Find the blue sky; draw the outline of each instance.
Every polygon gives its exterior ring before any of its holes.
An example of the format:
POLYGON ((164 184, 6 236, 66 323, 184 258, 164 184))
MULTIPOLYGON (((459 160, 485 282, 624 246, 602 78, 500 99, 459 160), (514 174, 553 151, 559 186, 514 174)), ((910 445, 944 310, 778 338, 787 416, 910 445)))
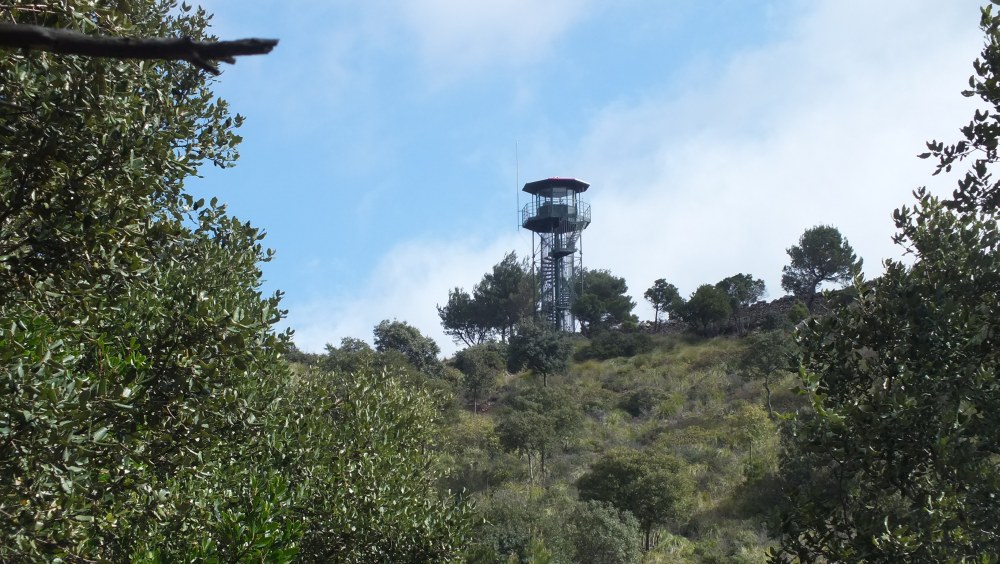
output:
POLYGON ((955 178, 931 179, 932 163, 914 158, 928 139, 954 140, 975 106, 960 95, 982 43, 977 2, 969 0, 720 0, 546 0, 289 0, 285 2, 211 0, 201 3, 214 15, 215 31, 221 38, 274 37, 281 41, 272 54, 227 65, 215 91, 246 119, 239 165, 225 171, 207 170, 188 187, 199 196, 218 196, 235 215, 265 229, 277 257, 264 267, 267 291, 282 290, 297 345, 312 352, 347 335, 371 340, 371 328, 385 317, 413 323, 450 354, 456 346, 442 334, 434 305, 446 302, 449 287, 470 287, 509 250, 530 254, 530 234, 517 228, 518 184, 552 176, 572 176, 588 181, 593 223, 584 235, 584 263, 625 277, 642 319, 652 315, 641 296, 656 278, 666 278, 687 295, 698 286, 744 271, 766 280, 770 298, 781 296, 780 273, 790 247, 806 227, 821 224, 837 225, 865 260, 868 275, 878 274, 883 259, 901 254, 891 243, 893 208, 911 202, 910 191, 925 183, 944 194, 955 178))

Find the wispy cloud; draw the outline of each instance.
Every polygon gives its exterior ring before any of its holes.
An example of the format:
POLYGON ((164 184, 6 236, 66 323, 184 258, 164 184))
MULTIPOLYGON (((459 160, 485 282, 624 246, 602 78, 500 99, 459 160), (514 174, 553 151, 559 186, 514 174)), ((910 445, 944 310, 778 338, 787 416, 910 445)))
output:
MULTIPOLYGON (((715 56, 681 69, 665 64, 663 79, 644 81, 642 92, 626 92, 570 126, 549 115, 523 117, 531 126, 518 127, 522 182, 550 175, 575 175, 592 183, 593 222, 584 237, 585 264, 625 276, 637 301, 655 278, 667 278, 688 294, 699 284, 744 271, 765 279, 772 296, 780 295, 780 270, 787 260, 785 251, 807 227, 825 222, 839 227, 865 259, 870 274, 878 273, 880 259, 898 255, 890 241, 892 209, 909 202, 912 188, 930 182, 931 164, 914 158, 927 138, 952 139, 970 114, 970 102, 960 96, 981 43, 976 1, 900 0, 791 0, 780 2, 782 33, 721 59, 715 56)), ((303 36, 281 39, 290 69, 284 74, 258 79, 286 86, 269 94, 266 104, 280 107, 290 133, 305 122, 315 130, 350 133, 338 147, 346 152, 322 166, 367 170, 407 166, 389 135, 410 122, 384 124, 391 109, 380 94, 406 79, 453 84, 472 75, 545 63, 559 52, 560 43, 597 8, 590 0, 373 1, 337 12, 347 20, 332 19, 319 2, 296 2, 309 7, 303 29, 315 33, 319 22, 332 21, 316 38, 327 60, 305 64, 297 57, 311 48, 303 36), (395 63, 420 67, 373 78, 375 62, 385 55, 395 63), (301 102, 316 99, 340 112, 332 118, 301 102)), ((499 234, 492 240, 427 239, 399 243, 382 257, 360 290, 345 289, 319 301, 302 298, 287 302, 298 345, 313 351, 346 335, 370 339, 373 325, 393 317, 411 322, 449 351, 455 348, 442 333, 434 305, 445 302, 449 287, 472 285, 510 249, 526 250, 524 234, 499 234)), ((509 72, 516 107, 531 111, 544 91, 530 73, 509 72)), ((382 200, 365 182, 367 197, 349 208, 362 217, 382 200)), ((469 145, 469 162, 489 161, 480 147, 469 145)), ((951 190, 950 180, 937 180, 939 191, 951 190)), ((232 0, 212 0, 236 11, 232 0)))
POLYGON ((470 289, 484 274, 508 252, 524 245, 525 237, 514 234, 489 241, 412 241, 401 244, 387 253, 360 292, 292 304, 288 325, 296 330, 295 341, 301 349, 320 352, 327 343, 338 345, 341 338, 350 336, 371 341, 373 327, 383 319, 397 319, 407 321, 435 340, 446 354, 454 353, 456 346, 442 331, 435 304, 445 305, 448 290, 455 287, 470 289))
POLYGON ((781 42, 737 54, 709 82, 693 84, 683 95, 648 100, 636 105, 613 105, 596 115, 578 148, 548 156, 553 170, 571 170, 592 183, 593 224, 586 234, 587 263, 625 276, 637 300, 655 278, 665 277, 686 292, 740 271, 765 278, 772 296, 780 295, 780 270, 787 261, 785 251, 807 227, 823 223, 837 225, 866 260, 869 274, 879 273, 881 259, 899 255, 890 242, 892 209, 909 202, 910 190, 929 181, 930 165, 914 158, 927 138, 952 138, 970 113, 970 103, 960 95, 981 39, 976 27, 978 13, 973 3, 903 2, 877 3, 829 1, 816 3, 781 42))
POLYGON ((444 81, 471 73, 480 73, 496 67, 515 67, 536 62, 548 55, 553 47, 573 25, 586 16, 589 0, 550 0, 543 2, 531 0, 413 0, 399 5, 403 22, 416 38, 423 65, 432 76, 444 81))

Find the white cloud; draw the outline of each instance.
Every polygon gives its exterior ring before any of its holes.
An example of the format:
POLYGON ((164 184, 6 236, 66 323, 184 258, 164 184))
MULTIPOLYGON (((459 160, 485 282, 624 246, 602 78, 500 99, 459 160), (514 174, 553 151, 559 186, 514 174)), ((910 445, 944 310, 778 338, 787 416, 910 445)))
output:
MULTIPOLYGON (((825 0, 810 5, 781 41, 738 53, 704 80, 690 83, 680 94, 649 95, 638 104, 611 104, 594 116, 578 145, 553 149, 552 137, 537 132, 527 136, 534 147, 521 143, 522 157, 554 175, 575 175, 592 183, 593 223, 584 236, 585 265, 625 276, 645 318, 652 316, 641 295, 654 279, 664 277, 688 294, 698 286, 743 271, 765 279, 772 297, 781 296, 780 272, 787 259, 785 248, 795 243, 804 229, 820 223, 838 226, 865 260, 869 275, 879 274, 881 260, 899 255, 892 243, 891 210, 911 201, 910 190, 932 181, 932 164, 915 158, 926 139, 954 139, 971 113, 971 103, 960 95, 982 42, 975 2, 825 0)), ((314 352, 344 336, 371 338, 372 327, 382 319, 394 317, 412 323, 450 352, 456 348, 442 333, 433 304, 445 302, 450 287, 471 287, 509 249, 527 249, 524 234, 471 245, 442 240, 401 243, 383 258, 363 293, 309 303, 288 304, 298 345, 314 352)), ((545 49, 582 10, 583 3, 468 3, 423 0, 407 5, 406 16, 419 33, 425 56, 439 65, 462 67, 506 57, 525 60, 545 49), (523 24, 554 20, 554 29, 523 24)), ((938 180, 938 191, 950 191, 954 179, 938 180)))
POLYGON ((338 346, 342 337, 361 338, 371 342, 373 327, 383 319, 398 319, 409 323, 437 342, 446 356, 456 351, 456 345, 442 331, 435 304, 446 304, 449 289, 460 287, 470 290, 494 264, 498 263, 508 251, 515 250, 522 256, 522 249, 530 249, 530 241, 523 233, 485 242, 435 241, 411 241, 398 245, 387 254, 373 272, 361 293, 302 303, 285 303, 290 311, 288 325, 295 329, 295 342, 303 350, 319 353, 328 342, 338 346))
POLYGON ((415 36, 424 64, 437 77, 446 77, 484 69, 492 65, 517 66, 534 62, 544 57, 562 36, 585 15, 588 0, 547 0, 543 2, 528 0, 412 0, 399 5, 404 23, 415 36))
MULTIPOLYGON (((914 158, 928 138, 954 139, 971 113, 969 101, 960 96, 981 43, 976 3, 830 1, 817 3, 783 41, 737 55, 704 87, 694 83, 681 98, 650 99, 633 106, 612 105, 594 118, 579 147, 548 157, 553 170, 570 170, 592 183, 593 223, 585 235, 586 263, 625 276, 637 302, 656 277, 678 284, 683 293, 741 271, 766 279, 771 297, 781 296, 780 272, 787 259, 785 248, 795 243, 804 229, 820 223, 836 225, 865 259, 869 275, 879 274, 882 259, 899 255, 892 243, 892 209, 911 202, 911 190, 930 181, 931 164, 914 158)), ((938 182, 945 192, 952 186, 938 182)))

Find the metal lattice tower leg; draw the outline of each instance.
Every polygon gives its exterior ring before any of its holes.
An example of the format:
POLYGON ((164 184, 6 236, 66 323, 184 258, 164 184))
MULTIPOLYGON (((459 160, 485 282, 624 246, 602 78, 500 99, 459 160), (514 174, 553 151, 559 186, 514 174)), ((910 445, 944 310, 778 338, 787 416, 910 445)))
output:
POLYGON ((542 317, 553 329, 571 332, 575 330, 575 322, 571 310, 575 298, 574 285, 578 268, 583 262, 579 243, 583 230, 590 224, 590 206, 579 199, 579 194, 587 189, 589 184, 575 179, 551 178, 525 184, 524 191, 534 195, 533 201, 527 204, 522 211, 522 225, 539 235, 538 259, 539 309, 542 317))

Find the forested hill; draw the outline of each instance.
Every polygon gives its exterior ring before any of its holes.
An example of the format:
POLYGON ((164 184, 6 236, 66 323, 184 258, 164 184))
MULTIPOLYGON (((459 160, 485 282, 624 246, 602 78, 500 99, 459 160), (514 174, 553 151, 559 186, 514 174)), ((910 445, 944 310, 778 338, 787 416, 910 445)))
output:
POLYGON ((475 507, 476 525, 464 557, 476 562, 504 562, 513 555, 522 561, 584 562, 687 561, 763 561, 766 549, 775 545, 770 528, 782 501, 777 481, 778 416, 807 404, 803 396, 792 393, 794 345, 789 334, 798 310, 768 317, 769 330, 756 329, 741 336, 703 336, 691 330, 650 335, 633 328, 611 327, 586 337, 557 335, 521 321, 509 342, 486 340, 463 349, 453 358, 438 362, 432 342, 403 321, 385 321, 374 329, 375 348, 352 338, 320 355, 293 354, 304 375, 318 371, 350 372, 380 370, 406 374, 411 384, 438 393, 441 424, 437 483, 440 491, 464 491, 475 507))
MULTIPOLYGON (((639 322, 625 280, 604 269, 583 270, 570 281, 577 332, 558 332, 538 309, 538 281, 511 252, 470 289, 453 288, 438 310, 443 329, 462 349, 442 360, 439 345, 404 320, 386 319, 374 327, 372 344, 349 336, 320 354, 303 354, 281 330, 281 293, 263 295, 261 264, 271 259, 260 230, 234 217, 215 198, 194 198, 184 184, 204 166, 235 163, 242 119, 215 95, 198 47, 170 60, 53 54, 47 39, 2 52, 0 73, 0 562, 866 562, 996 562, 1000 545, 1000 183, 993 176, 1000 144, 1000 19, 989 6, 981 12, 986 43, 966 93, 981 104, 954 144, 932 141, 924 155, 942 176, 960 172, 954 193, 939 198, 921 187, 892 214, 904 261, 886 260, 877 279, 861 279, 861 260, 835 226, 809 226, 790 247, 781 280, 790 307, 763 307, 764 282, 745 272, 700 285, 685 297, 664 277, 643 291, 655 315, 639 322), (819 298, 832 285, 845 290, 819 298)), ((51 28, 112 37, 180 37, 209 42, 207 11, 176 2, 70 0, 46 3, 9 2, 0 8, 2 40, 51 28)))

